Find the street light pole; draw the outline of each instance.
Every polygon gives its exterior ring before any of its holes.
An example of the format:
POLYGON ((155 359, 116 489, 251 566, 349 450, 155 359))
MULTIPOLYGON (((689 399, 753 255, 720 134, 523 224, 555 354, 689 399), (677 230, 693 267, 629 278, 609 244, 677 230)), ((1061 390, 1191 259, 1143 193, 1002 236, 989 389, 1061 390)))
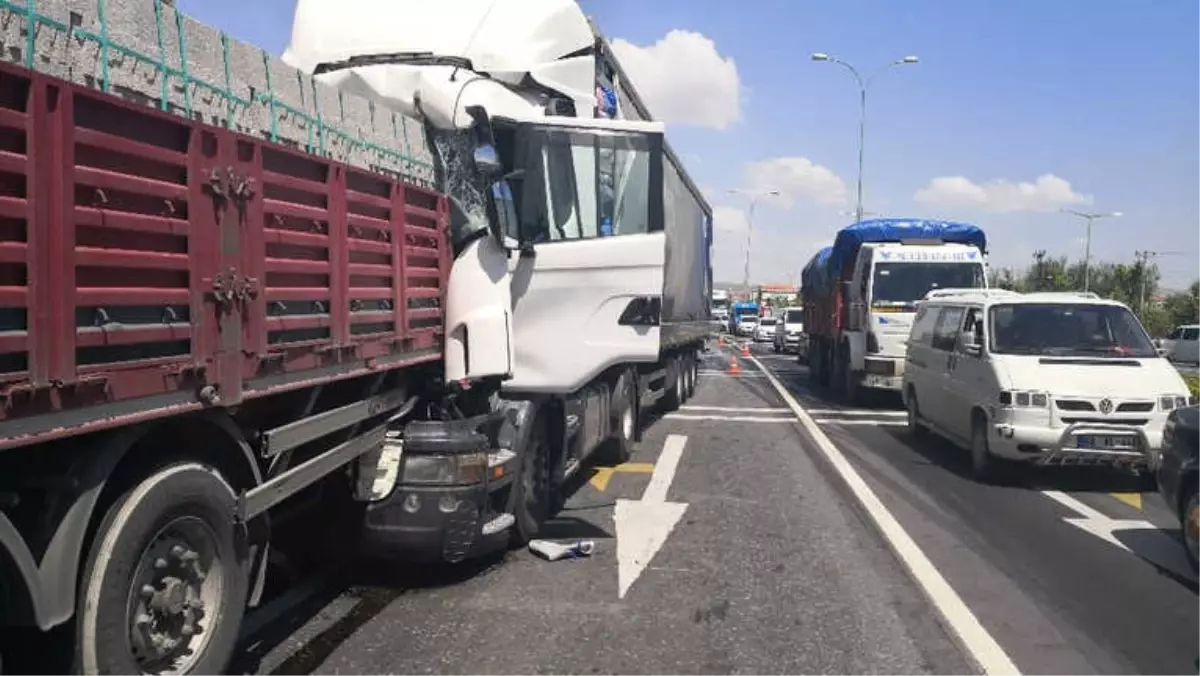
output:
POLYGON ((728 189, 729 194, 740 194, 748 196, 750 200, 748 210, 746 243, 743 284, 743 289, 749 291, 749 285, 750 259, 751 251, 753 222, 756 204, 759 198, 764 195, 773 196, 777 196, 781 193, 777 190, 771 190, 760 193, 739 189, 728 189))
POLYGON ((811 55, 813 61, 829 62, 837 64, 847 69, 855 79, 860 89, 860 109, 859 132, 858 163, 855 218, 857 222, 861 222, 863 215, 862 199, 863 195, 863 174, 865 143, 865 131, 867 92, 868 86, 875 76, 893 66, 919 63, 919 59, 915 56, 907 56, 889 63, 884 66, 871 77, 864 79, 856 68, 848 63, 825 53, 818 52, 811 55))
POLYGON ((1141 251, 1135 251, 1135 258, 1139 263, 1139 280, 1140 284, 1139 299, 1139 315, 1144 320, 1145 315, 1146 293, 1147 295, 1146 283, 1148 275, 1148 263, 1150 258, 1167 255, 1186 255, 1186 252, 1174 251, 1155 251, 1143 250, 1141 251))
POLYGON ((1087 223, 1085 241, 1084 280, 1084 292, 1089 291, 1090 285, 1090 251, 1092 228, 1094 220, 1107 217, 1118 217, 1122 216, 1122 212, 1107 212, 1101 213, 1083 212, 1067 209, 1062 209, 1063 213, 1073 215, 1085 219, 1087 223))

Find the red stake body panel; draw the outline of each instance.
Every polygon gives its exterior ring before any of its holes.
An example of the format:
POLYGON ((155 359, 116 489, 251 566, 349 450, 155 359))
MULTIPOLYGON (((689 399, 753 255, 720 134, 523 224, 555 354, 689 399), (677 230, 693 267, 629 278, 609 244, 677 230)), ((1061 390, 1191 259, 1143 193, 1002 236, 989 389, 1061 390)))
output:
POLYGON ((226 406, 266 394, 441 359, 444 334, 443 299, 450 266, 447 199, 434 191, 263 140, 158 111, 55 78, 0 63, 0 449, 215 405, 226 406))

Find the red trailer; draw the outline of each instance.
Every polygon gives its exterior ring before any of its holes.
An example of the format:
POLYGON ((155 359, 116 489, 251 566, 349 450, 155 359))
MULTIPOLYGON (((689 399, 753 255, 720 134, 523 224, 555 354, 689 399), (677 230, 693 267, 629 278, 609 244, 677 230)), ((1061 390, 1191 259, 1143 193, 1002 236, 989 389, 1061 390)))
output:
POLYGON ((438 384, 443 342, 442 298, 450 264, 447 199, 433 190, 143 106, 38 73, 0 64, 0 624, 49 628, 76 618, 76 666, 84 672, 140 673, 143 660, 171 661, 182 672, 216 673, 230 656, 245 606, 256 603, 262 591, 272 509, 288 498, 319 497, 353 458, 382 445, 389 417, 414 406, 425 384, 438 384))

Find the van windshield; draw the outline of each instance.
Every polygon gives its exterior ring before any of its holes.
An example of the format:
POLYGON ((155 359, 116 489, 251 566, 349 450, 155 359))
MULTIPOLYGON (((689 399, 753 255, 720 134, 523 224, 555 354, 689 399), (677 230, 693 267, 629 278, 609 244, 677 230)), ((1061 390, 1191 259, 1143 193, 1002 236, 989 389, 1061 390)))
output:
POLYGON ((763 326, 772 326, 776 324, 776 318, 763 318, 759 320, 759 324, 763 326))
POLYGON ((1040 355, 1059 357, 1118 358, 1151 358, 1157 356, 1157 352, 1140 323, 1127 308, 1115 305, 1054 303, 1034 304, 994 305, 990 311, 990 351, 997 354, 1040 355))

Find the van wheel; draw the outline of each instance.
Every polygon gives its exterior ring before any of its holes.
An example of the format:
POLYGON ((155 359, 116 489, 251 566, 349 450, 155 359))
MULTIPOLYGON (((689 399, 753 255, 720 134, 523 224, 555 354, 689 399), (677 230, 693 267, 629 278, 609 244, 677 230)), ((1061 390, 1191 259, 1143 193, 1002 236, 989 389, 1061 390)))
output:
POLYGON ((927 436, 928 430, 921 424, 919 406, 915 393, 910 386, 908 393, 906 410, 907 416, 907 428, 910 436, 916 439, 921 439, 927 436))
POLYGON ((971 449, 971 475, 977 481, 983 483, 991 483, 995 481, 997 474, 997 465, 998 461, 990 452, 987 436, 986 425, 977 419, 972 426, 971 449))
POLYGON ((79 673, 223 673, 233 654, 248 594, 248 570, 241 533, 231 517, 236 507, 235 492, 212 467, 190 462, 167 466, 125 492, 107 512, 96 533, 84 570, 76 612, 77 633, 76 668, 79 673))
POLYGON ((515 482, 515 494, 512 501, 515 524, 511 533, 514 546, 523 546, 536 537, 549 516, 552 499, 551 472, 551 455, 545 414, 540 410, 534 419, 523 455, 520 473, 515 482))

